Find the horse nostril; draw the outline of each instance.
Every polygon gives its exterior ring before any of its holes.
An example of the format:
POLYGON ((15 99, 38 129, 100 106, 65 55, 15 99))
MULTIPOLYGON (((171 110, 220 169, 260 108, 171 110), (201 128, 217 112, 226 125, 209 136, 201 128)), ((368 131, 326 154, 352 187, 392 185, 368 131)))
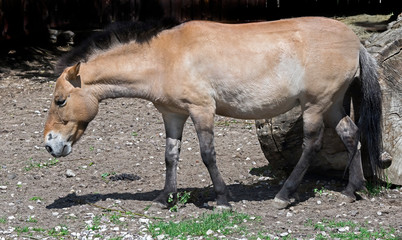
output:
POLYGON ((53 152, 52 148, 48 145, 45 146, 45 147, 48 152, 51 153, 53 152))

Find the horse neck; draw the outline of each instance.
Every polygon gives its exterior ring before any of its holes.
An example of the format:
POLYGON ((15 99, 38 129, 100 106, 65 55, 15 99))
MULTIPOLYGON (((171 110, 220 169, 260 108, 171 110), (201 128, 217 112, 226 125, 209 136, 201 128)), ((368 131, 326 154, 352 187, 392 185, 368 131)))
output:
MULTIPOLYGON (((159 79, 161 71, 157 60, 150 49, 140 49, 138 46, 134 49, 127 46, 123 46, 119 48, 99 55, 81 66, 80 73, 83 84, 92 90, 91 92, 100 100, 111 98, 130 97, 143 98, 152 101, 158 98, 157 93, 159 84, 155 84, 159 79)), ((149 46, 144 45, 144 48, 149 48, 149 46)))

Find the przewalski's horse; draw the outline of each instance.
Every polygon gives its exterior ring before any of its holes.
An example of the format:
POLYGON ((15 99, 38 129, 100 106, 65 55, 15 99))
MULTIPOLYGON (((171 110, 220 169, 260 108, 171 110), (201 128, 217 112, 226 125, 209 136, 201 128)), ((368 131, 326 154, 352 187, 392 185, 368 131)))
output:
POLYGON ((176 26, 170 22, 151 27, 143 23, 133 23, 118 27, 113 27, 97 35, 63 58, 60 66, 64 70, 57 80, 44 132, 46 148, 54 157, 70 155, 73 145, 83 134, 88 124, 97 115, 99 102, 108 98, 141 98, 151 101, 162 114, 166 132, 166 179, 164 189, 154 201, 166 206, 169 193, 177 192, 176 177, 183 127, 189 116, 192 120, 198 135, 202 159, 208 170, 216 193, 217 205, 221 207, 230 207, 227 188, 217 167, 214 145, 214 114, 243 119, 256 119, 271 118, 287 111, 298 105, 302 107, 304 128, 303 153, 293 171, 275 198, 274 204, 280 208, 288 206, 290 197, 296 190, 316 153, 321 149, 324 126, 335 128, 349 154, 349 182, 343 193, 354 201, 355 192, 363 188, 365 184, 362 167, 359 138, 361 133, 368 144, 372 168, 376 170, 380 165, 379 157, 381 149, 381 94, 377 77, 375 61, 361 44, 357 36, 345 25, 335 20, 307 17, 270 22, 230 25, 204 21, 193 21, 176 26), (360 94, 361 108, 358 124, 354 123, 344 110, 344 96, 352 82, 357 86, 360 94))

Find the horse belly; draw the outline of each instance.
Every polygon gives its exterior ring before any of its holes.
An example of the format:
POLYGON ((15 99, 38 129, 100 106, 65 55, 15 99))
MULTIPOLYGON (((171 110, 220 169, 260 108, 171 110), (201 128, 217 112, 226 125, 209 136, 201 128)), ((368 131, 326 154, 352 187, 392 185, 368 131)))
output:
POLYGON ((216 114, 224 116, 242 119, 256 119, 271 118, 286 112, 295 107, 298 103, 298 96, 295 94, 290 94, 289 89, 273 91, 272 87, 269 91, 262 91, 266 89, 252 89, 242 88, 244 89, 231 93, 221 94, 215 98, 216 108, 216 114))

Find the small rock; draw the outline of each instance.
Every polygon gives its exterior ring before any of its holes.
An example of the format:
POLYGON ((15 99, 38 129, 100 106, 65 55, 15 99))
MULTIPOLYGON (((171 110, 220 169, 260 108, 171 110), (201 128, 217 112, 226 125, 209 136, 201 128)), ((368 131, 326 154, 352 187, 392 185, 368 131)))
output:
POLYGON ((35 209, 34 208, 34 206, 28 205, 28 208, 31 210, 35 209))
POLYGON ((150 220, 146 218, 141 218, 140 217, 139 222, 143 224, 148 224, 150 220))
POLYGON ((319 205, 322 203, 319 199, 317 202, 318 206, 319 205))
POLYGON ((209 229, 208 231, 207 229, 206 235, 210 235, 214 233, 213 230, 209 229))
POLYGON ((284 237, 290 234, 288 232, 284 232, 279 234, 281 237, 284 237))
POLYGON ((12 180, 16 178, 18 176, 14 173, 11 173, 6 177, 10 180, 12 180))
POLYGON ((7 186, 0 186, 0 190, 6 190, 7 188, 7 186))
POLYGON ((157 237, 158 240, 163 240, 165 237, 165 235, 163 234, 159 235, 157 237))
POLYGON ((70 169, 67 169, 65 174, 67 178, 74 177, 77 175, 70 169))
POLYGON ((349 227, 347 225, 346 227, 342 227, 337 230, 340 232, 344 232, 349 231, 349 227))
POLYGON ((377 211, 377 215, 380 216, 382 215, 382 212, 381 211, 377 211))
POLYGON ((294 215, 290 212, 287 212, 286 217, 292 217, 294 215))
POLYGON ((350 212, 351 217, 352 216, 356 216, 359 212, 355 210, 354 210, 350 212))

